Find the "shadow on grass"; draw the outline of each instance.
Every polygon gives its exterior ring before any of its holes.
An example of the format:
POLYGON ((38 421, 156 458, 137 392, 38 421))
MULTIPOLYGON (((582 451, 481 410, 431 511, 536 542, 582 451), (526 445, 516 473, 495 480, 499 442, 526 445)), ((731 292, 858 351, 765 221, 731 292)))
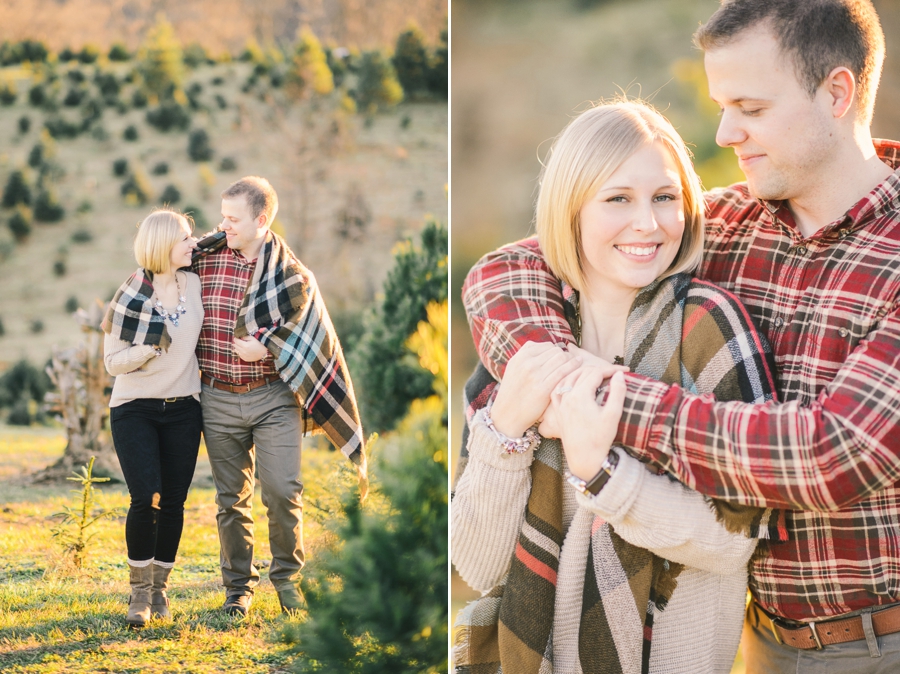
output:
POLYGON ((27 626, 17 626, 0 629, 0 643, 26 642, 20 648, 12 647, 0 656, 0 660, 6 665, 39 663, 49 656, 65 657, 80 652, 102 652, 104 648, 132 641, 147 642, 180 642, 189 641, 200 633, 205 633, 203 640, 216 639, 212 634, 234 632, 255 632, 263 635, 276 629, 281 617, 264 616, 258 611, 245 618, 232 617, 223 613, 218 606, 208 609, 190 610, 175 616, 173 621, 153 621, 142 629, 131 628, 124 623, 127 604, 123 602, 120 610, 96 610, 87 615, 69 615, 33 623, 27 626), (33 645, 32 638, 41 641, 40 645, 33 645))

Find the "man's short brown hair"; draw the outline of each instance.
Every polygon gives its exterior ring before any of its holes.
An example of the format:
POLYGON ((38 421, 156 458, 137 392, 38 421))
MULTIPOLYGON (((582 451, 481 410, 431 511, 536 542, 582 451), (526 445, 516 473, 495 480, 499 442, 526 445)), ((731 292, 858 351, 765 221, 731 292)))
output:
POLYGON ((264 213, 267 217, 267 223, 270 227, 278 210, 278 200, 276 192, 270 183, 264 178, 256 176, 246 176, 230 185, 220 196, 224 199, 230 199, 242 196, 246 197, 253 219, 264 213))
POLYGON ((722 0, 722 5, 694 35, 695 44, 706 52, 725 46, 747 29, 768 23, 783 53, 793 62, 799 81, 811 97, 834 68, 844 66, 852 72, 857 82, 858 119, 867 124, 871 122, 885 51, 884 35, 876 12, 869 0, 722 0))

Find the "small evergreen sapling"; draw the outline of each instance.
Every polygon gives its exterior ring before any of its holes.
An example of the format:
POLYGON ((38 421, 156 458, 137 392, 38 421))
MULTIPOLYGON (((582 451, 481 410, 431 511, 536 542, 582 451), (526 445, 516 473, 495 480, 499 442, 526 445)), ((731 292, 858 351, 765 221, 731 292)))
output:
POLYGON ((95 509, 94 484, 110 481, 108 477, 94 477, 92 473, 95 457, 91 456, 88 464, 82 466, 80 472, 73 472, 74 477, 67 477, 68 480, 80 483, 81 487, 70 491, 80 496, 80 503, 78 507, 63 506, 63 511, 53 515, 61 519, 58 525, 50 530, 52 534, 63 547, 66 553, 70 555, 75 568, 83 568, 89 544, 98 532, 94 530, 88 532, 98 521, 119 517, 121 513, 119 508, 103 509, 95 509))

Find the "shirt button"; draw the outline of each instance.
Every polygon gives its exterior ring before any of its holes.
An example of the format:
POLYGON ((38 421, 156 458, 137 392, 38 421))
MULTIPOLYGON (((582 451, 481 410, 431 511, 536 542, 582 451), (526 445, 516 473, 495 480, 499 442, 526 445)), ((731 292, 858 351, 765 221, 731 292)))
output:
POLYGON ((842 338, 846 338, 848 336, 849 332, 847 329, 843 327, 839 329, 839 333, 842 338))
POLYGON ((806 247, 802 246, 797 247, 797 254, 802 256, 806 255, 807 251, 806 247))
POLYGON ((838 231, 838 236, 841 240, 842 239, 846 238, 849 234, 848 230, 846 229, 841 229, 839 230, 838 231))
POLYGON ((784 321, 783 320, 780 316, 775 318, 774 323, 777 328, 779 328, 783 325, 784 321))

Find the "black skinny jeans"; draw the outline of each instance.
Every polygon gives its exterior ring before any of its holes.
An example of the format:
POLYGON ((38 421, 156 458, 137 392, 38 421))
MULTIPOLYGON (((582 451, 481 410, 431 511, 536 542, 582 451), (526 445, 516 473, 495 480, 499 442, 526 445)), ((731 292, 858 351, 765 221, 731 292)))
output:
POLYGON ((153 559, 168 563, 174 563, 183 529, 184 505, 196 465, 202 426, 201 406, 193 397, 171 402, 160 399, 139 399, 111 408, 111 429, 115 447, 130 494, 131 502, 126 521, 126 539, 128 558, 134 561, 153 559))

